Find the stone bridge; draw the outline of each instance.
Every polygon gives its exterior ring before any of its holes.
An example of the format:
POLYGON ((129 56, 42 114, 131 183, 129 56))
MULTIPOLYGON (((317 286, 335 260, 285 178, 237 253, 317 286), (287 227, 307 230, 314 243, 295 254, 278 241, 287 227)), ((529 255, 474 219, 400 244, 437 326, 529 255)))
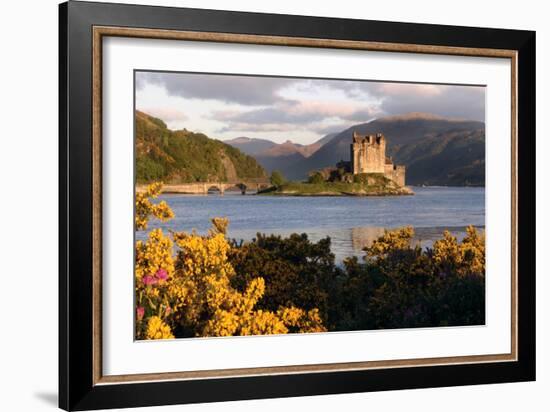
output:
POLYGON ((252 180, 250 181, 224 182, 199 182, 176 184, 167 184, 163 185, 163 192, 166 193, 193 194, 200 194, 205 195, 209 193, 218 193, 223 195, 225 191, 240 191, 244 196, 247 191, 252 192, 257 192, 258 190, 270 187, 270 183, 266 180, 252 180))

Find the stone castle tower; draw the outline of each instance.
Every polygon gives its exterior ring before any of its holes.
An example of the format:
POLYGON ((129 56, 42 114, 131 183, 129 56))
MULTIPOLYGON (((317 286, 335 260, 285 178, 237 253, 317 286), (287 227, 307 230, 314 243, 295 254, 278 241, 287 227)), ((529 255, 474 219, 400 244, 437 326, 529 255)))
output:
POLYGON ((388 178, 392 180, 400 186, 405 186, 405 166, 399 165, 394 165, 391 158, 386 157, 386 140, 382 132, 375 135, 361 135, 354 131, 352 138, 352 142, 350 146, 350 169, 353 174, 370 173, 378 173, 383 174, 388 178))

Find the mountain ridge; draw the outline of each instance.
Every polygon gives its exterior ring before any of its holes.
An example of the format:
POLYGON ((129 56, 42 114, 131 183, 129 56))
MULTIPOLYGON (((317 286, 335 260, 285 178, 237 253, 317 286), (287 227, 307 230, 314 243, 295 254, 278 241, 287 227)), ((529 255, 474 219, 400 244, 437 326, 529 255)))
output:
POLYGON ((333 137, 338 133, 331 133, 310 144, 306 145, 295 143, 289 140, 279 144, 267 139, 251 138, 243 136, 224 141, 224 143, 232 145, 247 154, 254 157, 269 173, 275 170, 284 170, 296 163, 298 163, 314 154, 317 151, 333 137))
MULTIPOLYGON (((308 145, 296 144, 289 140, 279 144, 267 139, 250 138, 243 136, 234 139, 223 141, 211 139, 204 135, 184 130, 168 132, 180 137, 190 136, 191 141, 208 139, 217 142, 218 160, 213 160, 211 152, 207 165, 212 176, 226 178, 230 175, 242 174, 242 167, 254 170, 253 174, 271 172, 275 170, 281 171, 285 177, 291 180, 305 180, 311 171, 333 166, 341 160, 349 160, 351 137, 354 131, 363 134, 383 133, 386 137, 387 145, 386 154, 397 164, 403 164, 407 167, 406 184, 415 185, 483 186, 485 182, 485 126, 484 122, 454 118, 450 118, 422 112, 412 112, 383 117, 368 122, 358 123, 339 132, 331 133, 308 145), (237 164, 233 171, 232 167, 234 160, 237 164)), ((138 112, 135 119, 151 129, 168 130, 164 121, 138 112)), ((158 143, 149 147, 151 157, 170 170, 171 158, 170 153, 159 149, 158 143)), ((138 178, 140 167, 158 171, 158 165, 151 165, 151 159, 138 163, 138 178)), ((197 176, 177 176, 172 173, 168 178, 179 179, 197 179, 197 176)), ((139 145, 144 143, 137 138, 138 159, 140 155, 139 145)), ((202 166, 196 165, 192 166, 199 170, 202 166)), ((195 157, 201 157, 200 153, 194 153, 195 157)))
MULTIPOLYGON (((339 133, 312 155, 303 161, 288 166, 284 172, 289 179, 305 179, 309 171, 332 166, 341 160, 349 160, 349 149, 352 133, 355 131, 361 134, 383 133, 386 137, 387 143, 387 156, 393 156, 395 163, 404 164, 408 167, 413 163, 413 159, 402 157, 400 151, 406 146, 413 146, 420 144, 422 140, 448 133, 463 131, 483 130, 483 141, 485 126, 483 122, 457 119, 450 119, 439 116, 428 114, 421 116, 416 111, 415 113, 376 119, 372 121, 354 125, 339 133)), ((435 180, 419 173, 411 176, 407 171, 407 184, 426 184, 423 182, 435 180)), ((479 147, 476 145, 476 158, 484 158, 485 154, 480 152, 479 147)), ((428 165, 420 163, 415 166, 419 169, 428 165)), ((445 182, 446 178, 438 177, 437 182, 445 182)), ((477 179, 475 185, 482 185, 482 179, 477 179)), ((454 184, 462 185, 454 180, 454 184)), ((477 175, 481 176, 478 170, 477 175)))
POLYGON ((224 140, 223 143, 230 145, 237 148, 247 155, 255 155, 260 153, 276 145, 276 143, 268 139, 250 138, 245 136, 241 136, 233 139, 228 140, 224 140))

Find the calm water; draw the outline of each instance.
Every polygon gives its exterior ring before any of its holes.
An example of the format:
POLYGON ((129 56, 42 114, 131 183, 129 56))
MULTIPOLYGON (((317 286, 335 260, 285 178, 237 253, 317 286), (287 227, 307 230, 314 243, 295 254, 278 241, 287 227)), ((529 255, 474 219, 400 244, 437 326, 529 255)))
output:
MULTIPOLYGON (((332 242, 332 250, 339 262, 347 256, 363 256, 362 249, 383 232, 384 228, 393 228, 408 225, 415 227, 416 239, 423 246, 430 246, 446 228, 462 239, 467 224, 483 228, 485 224, 485 188, 415 187, 415 196, 377 197, 268 197, 226 192, 224 196, 216 195, 201 196, 185 195, 162 195, 177 216, 169 222, 161 223, 153 220, 149 227, 188 231, 195 229, 200 233, 206 233, 210 225, 210 218, 217 216, 230 218, 229 237, 238 239, 251 240, 258 232, 286 235, 294 232, 307 233, 313 241, 329 236, 332 242)), ((146 233, 138 231, 137 238, 142 240, 146 233)))

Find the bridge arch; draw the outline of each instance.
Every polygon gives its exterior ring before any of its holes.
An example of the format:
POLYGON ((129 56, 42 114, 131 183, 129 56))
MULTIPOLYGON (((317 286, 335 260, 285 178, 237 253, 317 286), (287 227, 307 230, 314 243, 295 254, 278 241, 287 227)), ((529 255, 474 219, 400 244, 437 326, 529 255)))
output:
POLYGON ((248 188, 248 187, 245 183, 241 182, 240 183, 236 183, 226 184, 225 187, 225 191, 240 191, 242 195, 245 195, 248 188))
POLYGON ((256 191, 270 186, 266 179, 248 179, 240 180, 225 182, 195 182, 172 184, 168 184, 164 185, 163 190, 164 193, 175 193, 188 194, 207 195, 209 192, 223 194, 227 190, 235 190, 239 191, 243 194, 256 191))
POLYGON ((209 184, 205 185, 206 188, 205 193, 208 194, 217 194, 222 195, 224 192, 224 187, 223 185, 215 184, 209 184))

